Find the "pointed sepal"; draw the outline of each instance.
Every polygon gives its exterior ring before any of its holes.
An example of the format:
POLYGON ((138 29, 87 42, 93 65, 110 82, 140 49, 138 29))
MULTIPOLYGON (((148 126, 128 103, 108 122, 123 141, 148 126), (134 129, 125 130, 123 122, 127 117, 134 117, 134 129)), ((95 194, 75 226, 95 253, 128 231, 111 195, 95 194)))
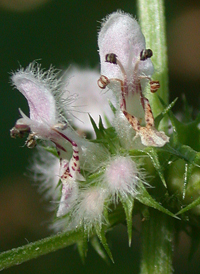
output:
POLYGON ((157 201, 153 199, 144 186, 141 181, 138 181, 138 185, 139 189, 138 193, 135 197, 139 202, 147 206, 151 207, 168 215, 172 217, 176 218, 178 217, 167 209, 160 205, 157 201))
POLYGON ((164 176, 162 167, 159 160, 157 150, 154 148, 147 148, 146 152, 150 158, 154 167, 156 170, 165 188, 167 188, 166 182, 164 176))
POLYGON ((101 227, 101 228, 98 226, 96 226, 96 233, 103 246, 109 257, 112 262, 114 263, 114 260, 112 254, 108 245, 107 240, 105 235, 105 231, 104 228, 101 227))
POLYGON ((179 215, 184 213, 200 205, 200 197, 198 198, 194 201, 182 209, 175 214, 178 215, 179 215))
POLYGON ((160 100, 161 101, 163 102, 163 106, 166 108, 157 116, 156 117, 154 121, 155 122, 155 126, 157 129, 162 119, 165 117, 175 104, 178 99, 178 97, 173 100, 168 106, 166 106, 160 97, 158 96, 160 100))
POLYGON ((100 243, 98 237, 95 236, 91 238, 90 242, 92 246, 97 253, 105 262, 109 264, 109 261, 108 256, 105 250, 100 243))
POLYGON ((131 246, 132 236, 132 214, 134 206, 134 199, 131 197, 129 197, 125 199, 121 197, 120 196, 120 200, 124 209, 126 217, 127 227, 128 236, 129 242, 129 246, 131 246))
POLYGON ((99 139, 103 138, 103 134, 104 135, 102 131, 98 128, 93 118, 89 115, 90 120, 96 135, 96 138, 99 139))
POLYGON ((82 235, 81 240, 80 239, 77 243, 77 246, 80 257, 82 261, 82 263, 85 263, 85 259, 87 255, 88 249, 88 239, 87 241, 88 236, 87 238, 88 235, 82 231, 82 235))

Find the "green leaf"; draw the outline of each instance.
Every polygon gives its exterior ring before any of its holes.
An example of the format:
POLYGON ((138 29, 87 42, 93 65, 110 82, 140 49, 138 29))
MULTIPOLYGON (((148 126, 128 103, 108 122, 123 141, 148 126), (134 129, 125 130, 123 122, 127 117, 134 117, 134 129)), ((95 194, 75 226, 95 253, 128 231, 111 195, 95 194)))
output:
POLYGON ((200 132, 198 127, 199 121, 198 116, 197 119, 194 121, 193 121, 185 123, 179 121, 170 110, 169 115, 169 117, 172 124, 173 130, 173 140, 175 145, 179 143, 189 146, 195 150, 197 150, 197 152, 200 148, 200 132), (191 137, 192 135, 192 139, 191 137))
POLYGON ((90 241, 92 246, 93 246, 94 249, 101 258, 105 261, 107 262, 105 263, 109 263, 108 257, 106 252, 105 251, 105 250, 100 243, 97 237, 95 236, 93 237, 92 237, 90 241))
POLYGON ((162 165, 161 167, 158 156, 157 151, 155 148, 148 148, 148 150, 146 150, 146 152, 150 158, 153 164, 153 165, 157 172, 165 188, 167 188, 166 182, 164 177, 162 165))
POLYGON ((159 148, 160 151, 164 151, 170 153, 172 155, 177 156, 175 157, 183 159, 189 163, 193 164, 200 159, 200 153, 199 153, 190 147, 190 146, 178 144, 174 147, 168 144, 166 144, 165 147, 161 148, 159 148))
POLYGON ((132 215, 134 204, 134 199, 130 197, 130 198, 125 199, 121 197, 120 196, 120 200, 124 209, 126 215, 127 227, 129 242, 129 246, 131 246, 132 236, 132 215))
POLYGON ((109 221, 110 226, 112 227, 119 223, 124 223, 126 219, 125 213, 123 207, 122 208, 121 204, 120 204, 116 206, 112 212, 108 215, 109 221))
POLYGON ((167 107, 165 103, 164 105, 164 101, 158 96, 159 99, 165 108, 155 119, 155 126, 157 129, 161 121, 172 108, 175 104, 178 99, 178 97, 173 100, 167 107))
POLYGON ((143 184, 139 180, 138 185, 139 189, 138 193, 139 192, 135 197, 139 202, 147 206, 151 207, 160 211, 172 217, 176 218, 178 217, 167 209, 162 206, 156 201, 155 201, 147 191, 143 184))
POLYGON ((198 198, 194 201, 182 209, 177 213, 175 214, 178 215, 182 214, 190 210, 199 205, 200 205, 200 197, 198 198))
MULTIPOLYGON (((179 143, 190 146, 197 151, 200 150, 200 131, 198 127, 199 122, 200 118, 199 114, 196 119, 193 122, 189 116, 188 106, 187 106, 185 102, 186 113, 187 117, 186 118, 187 123, 181 122, 177 119, 170 109, 167 113, 170 119, 173 129, 173 134, 171 139, 175 145, 179 143)), ((163 100, 159 97, 159 99, 161 103, 165 108, 166 106, 166 105, 163 100)), ((185 114, 184 117, 185 119, 185 114)))

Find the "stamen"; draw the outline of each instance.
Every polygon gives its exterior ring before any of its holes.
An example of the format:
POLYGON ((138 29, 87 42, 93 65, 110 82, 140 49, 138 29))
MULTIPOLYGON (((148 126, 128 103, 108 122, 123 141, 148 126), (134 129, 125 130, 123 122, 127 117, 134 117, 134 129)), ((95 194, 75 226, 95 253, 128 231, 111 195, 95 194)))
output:
POLYGON ((127 79, 126 73, 124 68, 122 64, 117 57, 117 55, 113 53, 108 53, 110 54, 106 54, 105 59, 105 61, 110 63, 119 65, 120 68, 123 74, 125 80, 126 79, 127 79))
POLYGON ((152 81, 148 82, 150 83, 150 90, 153 94, 154 93, 160 88, 160 84, 159 81, 152 81))
POLYGON ((17 137, 22 138, 24 135, 24 133, 29 133, 30 131, 30 127, 28 125, 24 124, 24 120, 22 119, 18 119, 16 122, 15 126, 10 130, 10 135, 12 138, 16 138, 17 137))
POLYGON ((20 132, 17 128, 16 130, 16 127, 14 127, 10 130, 10 134, 11 138, 15 138, 18 137, 22 138, 23 136, 22 132, 21 134, 20 132))
POLYGON ((102 89, 105 89, 106 87, 110 82, 108 78, 106 76, 102 75, 101 75, 97 82, 98 86, 102 89))
POLYGON ((126 103, 125 96, 128 92, 127 87, 127 76, 124 68, 122 64, 118 59, 116 54, 112 53, 108 53, 110 54, 106 54, 105 59, 105 61, 110 63, 115 64, 119 66, 123 75, 124 79, 123 81, 119 79, 109 79, 109 81, 117 81, 121 83, 121 87, 122 95, 121 93, 122 97, 120 107, 122 109, 126 109, 126 103))
POLYGON ((143 49, 140 53, 140 59, 141 61, 145 61, 147 59, 152 57, 153 55, 153 53, 151 49, 143 49))
POLYGON ((117 64, 117 55, 113 53, 109 53, 111 54, 106 54, 105 58, 105 62, 114 63, 112 64, 117 64))
POLYGON ((25 145, 29 148, 34 148, 37 144, 36 140, 35 135, 34 133, 30 133, 28 136, 27 141, 26 139, 25 145))

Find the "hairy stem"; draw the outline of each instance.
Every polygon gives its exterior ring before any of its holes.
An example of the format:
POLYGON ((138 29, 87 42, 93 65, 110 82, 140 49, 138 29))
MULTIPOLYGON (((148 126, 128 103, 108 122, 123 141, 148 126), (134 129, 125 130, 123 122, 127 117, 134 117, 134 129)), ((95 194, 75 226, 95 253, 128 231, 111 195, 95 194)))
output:
POLYGON ((150 213, 150 219, 143 222, 142 237, 142 251, 141 270, 140 274, 171 274, 173 271, 172 263, 173 247, 173 227, 174 219, 160 212, 153 209, 149 209, 150 213))
MULTIPOLYGON (((152 61, 155 68, 155 72, 153 76, 153 80, 159 80, 161 86, 157 93, 164 101, 168 105, 168 68, 167 53, 166 32, 165 27, 164 4, 164 0, 137 0, 139 20, 141 28, 146 40, 146 48, 152 49, 153 53, 152 61)), ((158 98, 155 94, 149 93, 147 96, 149 100, 155 117, 163 110, 163 106, 160 103, 158 98)), ((166 129, 166 125, 162 122, 161 125, 162 129, 166 129)))
POLYGON ((30 243, 24 246, 0 253, 0 270, 25 262, 31 259, 36 258, 42 255, 44 255, 57 250, 73 244, 77 242, 81 239, 82 235, 81 232, 74 232, 70 233, 62 232, 64 233, 59 233, 56 235, 42 239, 33 243, 30 243))

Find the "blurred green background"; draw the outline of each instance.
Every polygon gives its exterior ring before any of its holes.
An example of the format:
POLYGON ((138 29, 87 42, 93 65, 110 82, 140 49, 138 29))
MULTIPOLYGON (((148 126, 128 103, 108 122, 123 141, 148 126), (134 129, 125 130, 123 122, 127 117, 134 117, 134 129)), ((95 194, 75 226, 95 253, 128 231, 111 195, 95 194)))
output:
MULTIPOLYGON (((0 173, 1 177, 0 190, 0 251, 5 250, 22 245, 49 235, 48 224, 52 215, 48 210, 48 205, 37 192, 37 188, 25 174, 33 152, 24 147, 24 140, 14 140, 10 138, 9 131, 19 116, 18 110, 19 106, 24 112, 29 113, 26 101, 20 93, 12 89, 10 82, 10 73, 21 66, 25 67, 34 60, 39 60, 43 67, 48 69, 51 64, 56 67, 65 69, 72 63, 94 67, 98 66, 99 60, 97 49, 97 31, 100 25, 99 21, 114 10, 121 9, 136 16, 136 2, 128 0, 95 1, 71 0, 0 0, 0 95, 1 109, 0 107, 1 131, 0 149, 1 157, 0 173)), ((180 98, 175 108, 178 113, 182 107, 181 96, 184 92, 195 113, 199 110, 200 102, 200 6, 199 1, 188 1, 168 0, 166 4, 166 13, 169 59, 170 101, 179 95, 180 98)), ((111 247, 115 261, 114 265, 107 266, 90 247, 88 257, 84 266, 81 262, 76 247, 70 247, 15 267, 2 271, 6 273, 122 273, 139 273, 140 241, 139 233, 135 230, 132 247, 129 249, 125 227, 119 225, 109 236, 111 247)), ((175 273, 200 273, 200 266, 199 261, 200 249, 195 255, 192 261, 188 263, 187 258, 189 250, 189 240, 185 234, 181 234, 179 246, 175 251, 175 273)), ((140 220, 136 217, 135 226, 140 230, 140 220)))

